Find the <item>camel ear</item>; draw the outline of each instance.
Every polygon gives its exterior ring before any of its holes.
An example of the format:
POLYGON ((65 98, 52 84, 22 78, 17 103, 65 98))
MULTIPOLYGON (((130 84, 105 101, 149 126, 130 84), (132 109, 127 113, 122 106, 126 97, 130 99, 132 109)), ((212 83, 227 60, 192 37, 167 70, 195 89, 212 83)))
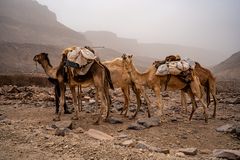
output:
POLYGON ((125 61, 126 58, 126 54, 123 54, 122 57, 125 61))

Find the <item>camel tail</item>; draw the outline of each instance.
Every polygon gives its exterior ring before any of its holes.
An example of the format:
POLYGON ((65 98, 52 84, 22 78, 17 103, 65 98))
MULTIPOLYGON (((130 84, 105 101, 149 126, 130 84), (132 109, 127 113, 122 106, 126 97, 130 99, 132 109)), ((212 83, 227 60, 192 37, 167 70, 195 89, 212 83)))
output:
POLYGON ((104 65, 100 62, 100 63, 104 68, 106 72, 106 74, 105 75, 111 89, 114 90, 113 82, 112 81, 109 69, 104 65))
POLYGON ((206 90, 206 96, 207 106, 209 106, 211 101, 210 100, 210 84, 208 83, 210 83, 208 79, 206 90))

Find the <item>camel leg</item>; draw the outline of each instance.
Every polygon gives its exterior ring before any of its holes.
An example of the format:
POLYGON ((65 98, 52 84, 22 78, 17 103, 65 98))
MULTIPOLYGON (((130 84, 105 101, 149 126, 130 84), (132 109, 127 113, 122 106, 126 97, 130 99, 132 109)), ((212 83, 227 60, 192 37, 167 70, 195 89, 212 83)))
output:
POLYGON ((149 97, 147 96, 144 90, 144 88, 141 88, 140 91, 143 97, 146 101, 147 103, 147 107, 148 117, 152 117, 151 116, 149 108, 150 103, 151 105, 149 97))
POLYGON ((215 118, 216 118, 216 107, 217 103, 216 96, 215 94, 212 94, 214 102, 214 109, 212 117, 215 118))
POLYGON ((203 111, 203 113, 205 117, 205 123, 208 123, 208 119, 207 106, 202 97, 200 100, 200 101, 203 106, 204 113, 203 111))
MULTIPOLYGON (((104 94, 105 92, 104 96, 105 94, 105 98, 107 103, 106 104, 107 114, 105 120, 107 120, 109 116, 110 112, 110 108, 112 105, 112 101, 110 96, 109 89, 108 87, 104 87, 105 91, 104 94)), ((108 86, 107 83, 106 86, 108 86)))
POLYGON ((64 82, 60 82, 62 83, 59 83, 60 91, 60 106, 59 111, 57 115, 53 120, 54 121, 60 121, 61 114, 64 108, 64 104, 65 92, 65 86, 64 82))
POLYGON ((158 115, 162 115, 163 114, 163 110, 162 97, 160 93, 161 89, 157 86, 155 86, 154 89, 157 100, 158 111, 158 115))
POLYGON ((99 116, 97 120, 94 124, 97 124, 98 125, 100 121, 104 111, 107 105, 106 103, 106 99, 104 95, 104 91, 101 87, 101 89, 98 89, 98 94, 100 98, 101 102, 100 111, 99 116))
POLYGON ((187 115, 187 108, 186 99, 186 95, 184 91, 181 91, 181 105, 183 109, 184 107, 184 111, 187 115))
POLYGON ((191 91, 189 92, 188 93, 191 99, 192 107, 192 109, 189 119, 190 122, 192 119, 192 117, 195 111, 196 111, 197 105, 196 100, 195 102, 195 97, 191 91))
MULTIPOLYGON (((137 108, 134 115, 133 116, 134 119, 136 117, 138 112, 139 112, 141 104, 140 94, 140 90, 136 89, 133 90, 136 96, 137 102, 137 108)), ((151 116, 150 113, 149 108, 148 107, 148 112, 149 116, 148 114, 149 118, 151 116)))
POLYGON ((129 105, 129 97, 130 93, 128 85, 127 87, 122 88, 122 90, 124 97, 124 106, 120 114, 123 114, 124 111, 124 116, 126 117, 128 111, 129 105))
POLYGON ((75 92, 75 87, 74 86, 70 86, 70 89, 72 94, 74 107, 75 113, 74 117, 71 118, 74 120, 78 120, 79 116, 79 108, 77 102, 78 102, 77 97, 76 90, 75 92))

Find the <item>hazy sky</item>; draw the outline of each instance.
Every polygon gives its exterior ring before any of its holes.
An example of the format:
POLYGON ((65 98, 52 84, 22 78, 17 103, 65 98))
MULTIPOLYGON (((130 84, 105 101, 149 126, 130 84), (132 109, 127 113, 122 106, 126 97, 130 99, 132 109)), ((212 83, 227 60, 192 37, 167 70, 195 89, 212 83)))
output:
POLYGON ((47 5, 49 9, 56 13, 58 20, 74 30, 82 32, 90 30, 101 30, 115 32, 119 37, 134 38, 141 42, 150 42, 176 44, 216 50, 225 52, 231 54, 240 50, 240 0, 36 0, 42 4, 47 5))

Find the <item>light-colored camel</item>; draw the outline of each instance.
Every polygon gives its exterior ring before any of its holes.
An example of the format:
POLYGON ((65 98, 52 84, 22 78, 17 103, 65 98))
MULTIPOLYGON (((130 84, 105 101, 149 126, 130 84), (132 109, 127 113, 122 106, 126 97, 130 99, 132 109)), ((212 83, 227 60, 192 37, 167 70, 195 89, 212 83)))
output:
POLYGON ((124 107, 121 113, 122 114, 125 110, 124 116, 126 116, 128 111, 130 100, 130 86, 136 95, 137 103, 137 110, 136 110, 134 115, 132 116, 134 117, 136 116, 139 110, 141 104, 140 95, 139 91, 136 88, 134 83, 131 79, 128 73, 124 68, 123 59, 121 58, 115 58, 114 60, 108 61, 103 62, 103 63, 110 71, 111 76, 114 87, 115 88, 121 88, 122 91, 124 96, 125 101, 124 102, 124 107))
MULTIPOLYGON (((207 107, 203 99, 203 95, 201 87, 201 85, 198 78, 195 74, 195 73, 194 69, 191 74, 193 79, 190 84, 187 83, 182 80, 176 76, 172 75, 169 80, 169 76, 157 76, 155 75, 157 68, 153 65, 151 65, 149 69, 145 72, 144 73, 140 73, 135 67, 132 61, 132 55, 123 55, 124 62, 126 70, 128 70, 129 73, 136 86, 141 92, 143 96, 146 100, 148 105, 150 104, 149 98, 147 96, 144 91, 144 87, 148 87, 154 90, 155 93, 157 98, 157 105, 161 115, 163 111, 162 101, 162 97, 160 93, 161 91, 161 87, 163 87, 167 82, 167 87, 172 89, 175 90, 180 90, 185 89, 191 98, 193 107, 193 109, 190 117, 189 120, 191 120, 192 116, 193 113, 196 107, 195 104, 195 100, 194 96, 195 96, 199 99, 203 106, 204 111, 205 121, 207 124, 208 120, 207 107)), ((149 114, 149 110, 148 108, 148 112, 149 114)))
MULTIPOLYGON (((207 106, 209 106, 210 102, 210 94, 212 95, 214 104, 213 117, 214 119, 216 116, 216 107, 217 103, 216 94, 216 81, 213 75, 210 70, 207 69, 203 67, 197 62, 196 61, 195 72, 197 76, 198 76, 201 84, 204 88, 206 92, 207 106)), ((187 113, 186 96, 185 94, 182 90, 181 93, 181 103, 184 108, 187 113)))
POLYGON ((74 86, 79 85, 86 84, 84 85, 89 84, 89 85, 94 84, 101 101, 101 108, 99 116, 96 122, 98 124, 100 120, 104 110, 106 107, 107 113, 106 119, 108 117, 110 104, 108 86, 112 86, 111 80, 109 72, 107 68, 103 66, 100 62, 95 61, 87 74, 83 76, 76 76, 72 75, 69 68, 67 68, 68 72, 66 74, 65 65, 64 67, 66 56, 68 55, 64 54, 63 53, 63 57, 62 61, 58 67, 54 68, 50 65, 49 59, 47 54, 45 53, 40 53, 34 57, 34 61, 41 63, 41 64, 45 71, 48 76, 52 78, 57 79, 59 83, 61 93, 60 96, 60 109, 58 115, 53 119, 56 120, 60 120, 61 113, 63 109, 65 92, 65 86, 66 78, 68 78, 68 82, 73 96, 73 99, 75 111, 75 115, 74 119, 78 119, 79 109, 77 105, 77 98, 74 86), (106 83, 108 82, 109 84, 106 83))

